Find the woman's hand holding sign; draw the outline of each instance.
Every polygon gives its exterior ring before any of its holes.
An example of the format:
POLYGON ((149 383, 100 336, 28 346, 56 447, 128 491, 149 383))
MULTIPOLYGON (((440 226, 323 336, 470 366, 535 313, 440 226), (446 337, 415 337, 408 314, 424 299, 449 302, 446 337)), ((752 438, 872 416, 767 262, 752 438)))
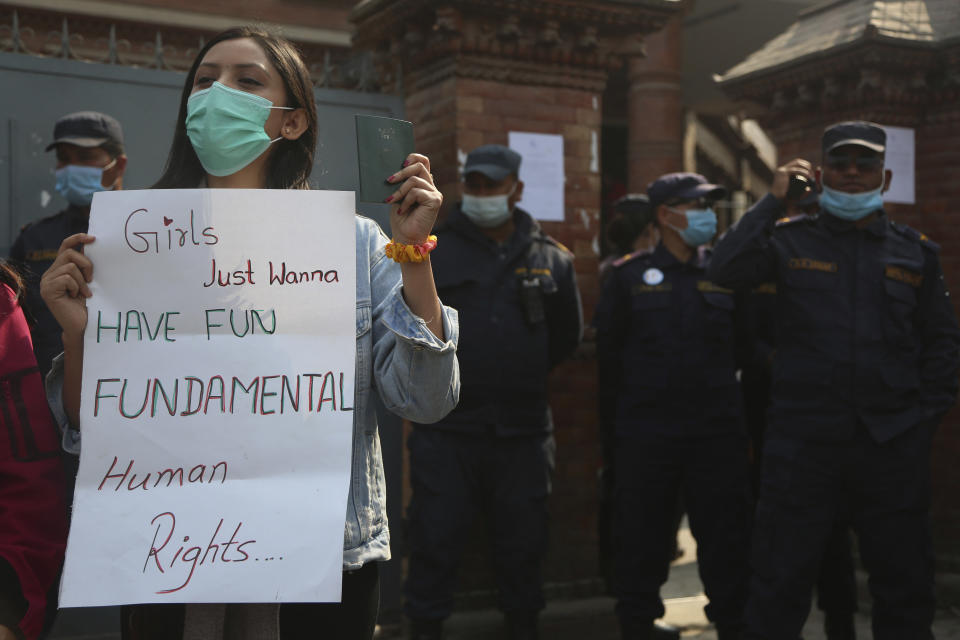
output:
POLYGON ((84 246, 93 242, 95 237, 84 232, 67 237, 61 244, 54 262, 41 278, 40 289, 43 300, 63 330, 63 341, 65 357, 63 406, 72 424, 79 425, 80 381, 82 374, 83 346, 83 336, 87 321, 86 299, 92 296, 88 283, 92 281, 94 263, 82 253, 84 246))
POLYGON ((67 237, 60 245, 57 257, 54 262, 41 278, 41 294, 50 311, 63 329, 64 342, 82 339, 87 320, 86 299, 92 295, 88 284, 92 279, 93 263, 83 254, 83 246, 94 242, 94 237, 84 232, 67 237))

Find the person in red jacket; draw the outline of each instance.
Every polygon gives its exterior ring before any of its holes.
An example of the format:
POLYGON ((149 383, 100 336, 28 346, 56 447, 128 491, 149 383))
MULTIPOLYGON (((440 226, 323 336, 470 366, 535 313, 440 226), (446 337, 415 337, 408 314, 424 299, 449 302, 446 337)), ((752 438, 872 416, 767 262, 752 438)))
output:
POLYGON ((0 640, 32 640, 38 637, 43 627, 48 604, 47 595, 56 580, 63 560, 67 531, 67 518, 64 475, 59 455, 59 439, 48 408, 38 367, 33 351, 29 329, 19 303, 21 280, 10 267, 0 261, 0 640))

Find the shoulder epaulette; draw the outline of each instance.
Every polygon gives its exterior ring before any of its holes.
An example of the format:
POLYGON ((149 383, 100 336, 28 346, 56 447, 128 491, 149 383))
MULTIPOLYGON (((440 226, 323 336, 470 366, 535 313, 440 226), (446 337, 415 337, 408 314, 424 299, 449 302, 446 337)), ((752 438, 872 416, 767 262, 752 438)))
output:
POLYGON ((65 213, 65 210, 46 216, 42 218, 33 220, 22 225, 20 229, 20 233, 34 227, 38 227, 54 220, 59 216, 65 213))
POLYGON ((790 225, 809 220, 812 218, 804 214, 794 216, 789 216, 780 218, 775 221, 775 227, 779 228, 781 227, 790 225))
POLYGON ((902 235, 908 238, 916 241, 931 251, 936 252, 940 252, 940 245, 932 240, 924 234, 904 224, 895 223, 891 221, 891 227, 902 235))
POLYGON ((573 252, 568 248, 554 238, 544 233, 543 236, 548 243, 553 245, 557 247, 571 256, 574 256, 573 252))
POLYGON ((651 252, 644 250, 640 250, 624 255, 613 262, 613 267, 619 267, 632 261, 638 258, 649 254, 651 252))

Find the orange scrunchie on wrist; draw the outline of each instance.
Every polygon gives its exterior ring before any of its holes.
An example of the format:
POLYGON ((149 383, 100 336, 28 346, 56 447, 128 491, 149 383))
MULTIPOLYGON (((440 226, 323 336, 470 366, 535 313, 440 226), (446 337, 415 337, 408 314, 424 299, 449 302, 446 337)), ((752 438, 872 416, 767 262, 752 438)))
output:
POLYGON ((437 236, 431 234, 424 243, 418 244, 405 244, 392 240, 385 247, 386 255, 399 263, 411 262, 412 263, 420 263, 424 261, 432 250, 436 248, 437 244, 437 236))

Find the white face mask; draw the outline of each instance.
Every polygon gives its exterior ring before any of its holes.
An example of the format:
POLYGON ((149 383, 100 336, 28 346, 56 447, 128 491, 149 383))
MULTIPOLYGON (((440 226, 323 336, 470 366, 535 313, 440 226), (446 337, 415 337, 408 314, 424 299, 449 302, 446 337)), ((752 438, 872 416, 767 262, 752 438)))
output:
POLYGON ((509 204, 509 199, 516 190, 516 183, 508 194, 488 196, 476 196, 464 194, 462 199, 461 210, 476 226, 483 228, 492 228, 504 224, 509 218, 511 214, 511 208, 509 204))

